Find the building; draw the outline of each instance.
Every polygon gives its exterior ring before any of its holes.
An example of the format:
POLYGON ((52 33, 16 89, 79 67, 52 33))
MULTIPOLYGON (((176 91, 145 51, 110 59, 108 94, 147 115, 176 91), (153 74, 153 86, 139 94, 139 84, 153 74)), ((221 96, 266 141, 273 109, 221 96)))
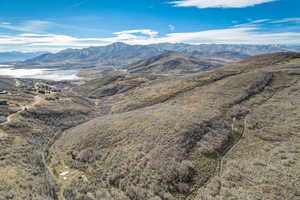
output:
POLYGON ((8 102, 6 101, 0 100, 0 106, 4 106, 8 105, 8 102))
POLYGON ((6 94, 9 93, 5 90, 0 90, 0 94, 6 94))
POLYGON ((62 91, 53 86, 38 82, 39 83, 36 83, 34 87, 35 91, 41 94, 49 94, 58 93, 62 91))

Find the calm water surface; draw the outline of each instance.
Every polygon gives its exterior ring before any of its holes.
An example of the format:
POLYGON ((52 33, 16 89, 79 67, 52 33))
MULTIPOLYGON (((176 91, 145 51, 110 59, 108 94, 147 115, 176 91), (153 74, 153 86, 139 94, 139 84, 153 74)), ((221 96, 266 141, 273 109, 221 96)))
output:
POLYGON ((55 70, 49 69, 16 69, 11 66, 7 65, 0 65, 0 75, 5 76, 7 76, 15 78, 24 78, 41 79, 52 80, 56 81, 67 80, 78 80, 80 79, 77 75, 79 71, 77 70, 61 70, 53 69, 55 70))

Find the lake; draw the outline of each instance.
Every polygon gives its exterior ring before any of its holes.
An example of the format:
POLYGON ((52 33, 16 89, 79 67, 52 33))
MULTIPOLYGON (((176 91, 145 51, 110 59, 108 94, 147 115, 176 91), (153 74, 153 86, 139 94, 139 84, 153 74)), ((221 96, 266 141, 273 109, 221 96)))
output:
POLYGON ((56 81, 69 80, 78 80, 80 79, 77 75, 79 71, 77 70, 68 70, 48 69, 18 69, 11 67, 13 66, 5 65, 0 65, 0 75, 5 76, 7 76, 15 78, 24 78, 39 79, 52 80, 56 81))

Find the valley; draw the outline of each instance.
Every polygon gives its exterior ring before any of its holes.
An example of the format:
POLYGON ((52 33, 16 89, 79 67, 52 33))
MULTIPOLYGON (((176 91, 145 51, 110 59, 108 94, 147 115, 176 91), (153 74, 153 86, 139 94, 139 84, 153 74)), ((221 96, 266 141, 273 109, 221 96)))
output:
POLYGON ((256 56, 240 61, 221 65, 205 60, 176 53, 168 52, 104 74, 101 70, 95 75, 92 71, 78 82, 29 79, 0 78, 0 88, 8 92, 0 96, 1 100, 9 103, 0 107, 1 122, 0 127, 0 199, 26 199, 39 200, 43 199, 66 200, 96 200, 100 199, 115 200, 198 200, 231 199, 298 199, 300 182, 300 143, 299 128, 300 54, 289 52, 275 53, 256 56))

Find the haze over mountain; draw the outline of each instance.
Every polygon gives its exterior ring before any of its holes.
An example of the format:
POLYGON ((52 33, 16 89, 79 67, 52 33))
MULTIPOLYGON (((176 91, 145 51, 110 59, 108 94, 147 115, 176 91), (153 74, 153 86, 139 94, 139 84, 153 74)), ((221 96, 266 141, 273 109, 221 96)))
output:
POLYGON ((159 44, 149 45, 160 50, 164 50, 175 51, 189 55, 197 57, 206 58, 215 58, 213 57, 228 59, 230 60, 235 59, 237 60, 246 58, 246 57, 269 53, 289 51, 300 51, 300 46, 273 45, 257 45, 235 44, 203 44, 195 45, 180 43, 176 44, 168 43, 163 43, 159 44))
POLYGON ((48 52, 20 52, 14 51, 12 52, 0 52, 0 63, 12 62, 17 61, 22 61, 36 57, 46 53, 48 52))

